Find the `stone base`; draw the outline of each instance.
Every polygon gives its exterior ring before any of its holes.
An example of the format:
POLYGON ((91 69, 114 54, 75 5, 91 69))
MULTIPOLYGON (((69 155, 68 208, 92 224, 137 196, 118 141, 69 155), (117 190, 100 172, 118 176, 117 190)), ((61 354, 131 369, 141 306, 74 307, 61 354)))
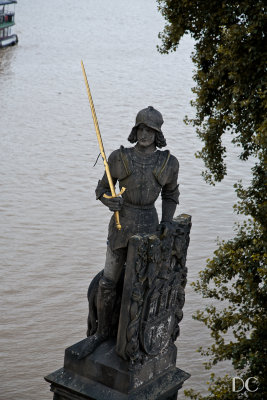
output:
POLYGON ((83 359, 79 360, 78 357, 84 340, 66 349, 65 354, 64 367, 45 377, 45 380, 51 384, 51 391, 54 392, 54 400, 168 400, 176 400, 178 391, 182 386, 185 380, 189 378, 189 374, 175 367, 176 353, 176 348, 173 344, 164 354, 149 359, 142 364, 134 367, 130 366, 129 362, 122 359, 115 353, 115 340, 111 339, 103 343, 90 355, 83 359))

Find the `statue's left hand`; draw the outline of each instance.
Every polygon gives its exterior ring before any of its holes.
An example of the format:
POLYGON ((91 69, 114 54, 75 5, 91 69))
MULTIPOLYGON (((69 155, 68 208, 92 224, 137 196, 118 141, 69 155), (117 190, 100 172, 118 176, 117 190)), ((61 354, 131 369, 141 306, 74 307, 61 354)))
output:
POLYGON ((172 222, 166 221, 160 221, 162 222, 158 225, 157 230, 158 231, 160 235, 160 239, 161 239, 165 238, 170 231, 171 230, 172 222))

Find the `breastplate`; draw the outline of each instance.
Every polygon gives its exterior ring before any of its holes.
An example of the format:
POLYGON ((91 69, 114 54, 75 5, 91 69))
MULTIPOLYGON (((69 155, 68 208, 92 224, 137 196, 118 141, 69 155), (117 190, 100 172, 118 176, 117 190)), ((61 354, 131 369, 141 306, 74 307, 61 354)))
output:
POLYGON ((130 175, 120 181, 120 187, 126 187, 126 190, 123 195, 124 200, 129 203, 134 205, 143 206, 150 205, 154 203, 158 197, 160 193, 161 189, 161 185, 157 181, 153 172, 157 163, 159 155, 157 151, 151 154, 145 156, 138 153, 135 149, 132 151, 131 158, 132 170, 130 175))

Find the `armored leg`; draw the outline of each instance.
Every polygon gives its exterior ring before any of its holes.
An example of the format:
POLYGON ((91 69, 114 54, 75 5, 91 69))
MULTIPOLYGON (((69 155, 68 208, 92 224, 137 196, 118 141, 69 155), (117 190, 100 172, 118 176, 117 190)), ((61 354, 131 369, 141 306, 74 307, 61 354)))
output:
POLYGON ((98 325, 97 334, 105 338, 109 336, 110 332, 110 328, 112 320, 112 314, 116 297, 116 284, 111 280, 104 276, 100 279, 97 299, 98 325))
POLYGON ((123 248, 112 251, 108 245, 107 249, 106 260, 103 277, 99 281, 96 305, 97 305, 97 329, 96 333, 88 337, 83 349, 81 351, 79 358, 83 358, 94 351, 98 346, 110 336, 110 328, 112 324, 113 311, 116 298, 116 285, 120 277, 124 263, 125 263, 127 254, 127 248, 123 248))
POLYGON ((112 251, 108 244, 107 248, 106 255, 106 260, 104 270, 104 276, 109 279, 116 283, 117 283, 119 279, 124 265, 126 261, 127 255, 127 248, 120 248, 112 251))
POLYGON ((97 297, 97 305, 98 325, 97 332, 93 335, 87 338, 87 340, 83 348, 80 353, 79 358, 83 358, 94 351, 99 345, 109 337, 110 331, 110 327, 112 322, 113 310, 116 297, 116 284, 111 280, 104 276, 99 280, 99 285, 97 297))

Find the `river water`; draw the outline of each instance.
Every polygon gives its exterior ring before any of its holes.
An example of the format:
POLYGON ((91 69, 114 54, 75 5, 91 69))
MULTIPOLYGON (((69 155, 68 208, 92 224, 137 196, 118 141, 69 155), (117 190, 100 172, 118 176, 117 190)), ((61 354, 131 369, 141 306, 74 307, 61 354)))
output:
MULTIPOLYGON (((193 115, 194 111, 190 106, 193 69, 190 55, 193 50, 193 40, 185 36, 176 54, 160 55, 155 46, 160 43, 156 35, 165 25, 154 0, 127 0, 81 0, 74 2, 67 0, 19 0, 16 9, 16 32, 20 38, 18 46, 1 50, 0 55, 1 125, 0 191, 1 298, 0 310, 1 314, 1 375, 0 400, 39 400, 52 399, 48 384, 43 380, 43 376, 62 366, 65 348, 85 337, 87 312, 86 292, 90 280, 104 266, 107 226, 111 213, 95 199, 94 189, 103 172, 102 160, 92 167, 99 153, 79 60, 84 61, 107 154, 121 145, 127 146, 127 137, 134 123, 136 112, 150 104, 162 112, 165 122, 163 126, 169 149, 180 160, 180 204, 176 214, 185 213, 192 215, 193 224, 187 264, 189 272, 184 313, 178 345, 177 366, 193 375, 183 387, 197 389, 204 393, 208 374, 202 366, 203 358, 195 351, 199 345, 206 346, 211 343, 208 331, 202 324, 192 320, 192 313, 198 308, 204 308, 206 303, 190 286, 216 247, 215 238, 231 238, 233 222, 237 219, 232 208, 235 198, 233 183, 246 174, 244 166, 237 158, 237 151, 229 145, 229 171, 225 181, 214 188, 206 184, 201 177, 202 162, 194 157, 194 153, 202 147, 193 127, 183 124, 184 114, 193 115)), ((219 367, 219 372, 227 373, 227 365, 219 367)), ((178 397, 184 399, 182 392, 178 397)))

